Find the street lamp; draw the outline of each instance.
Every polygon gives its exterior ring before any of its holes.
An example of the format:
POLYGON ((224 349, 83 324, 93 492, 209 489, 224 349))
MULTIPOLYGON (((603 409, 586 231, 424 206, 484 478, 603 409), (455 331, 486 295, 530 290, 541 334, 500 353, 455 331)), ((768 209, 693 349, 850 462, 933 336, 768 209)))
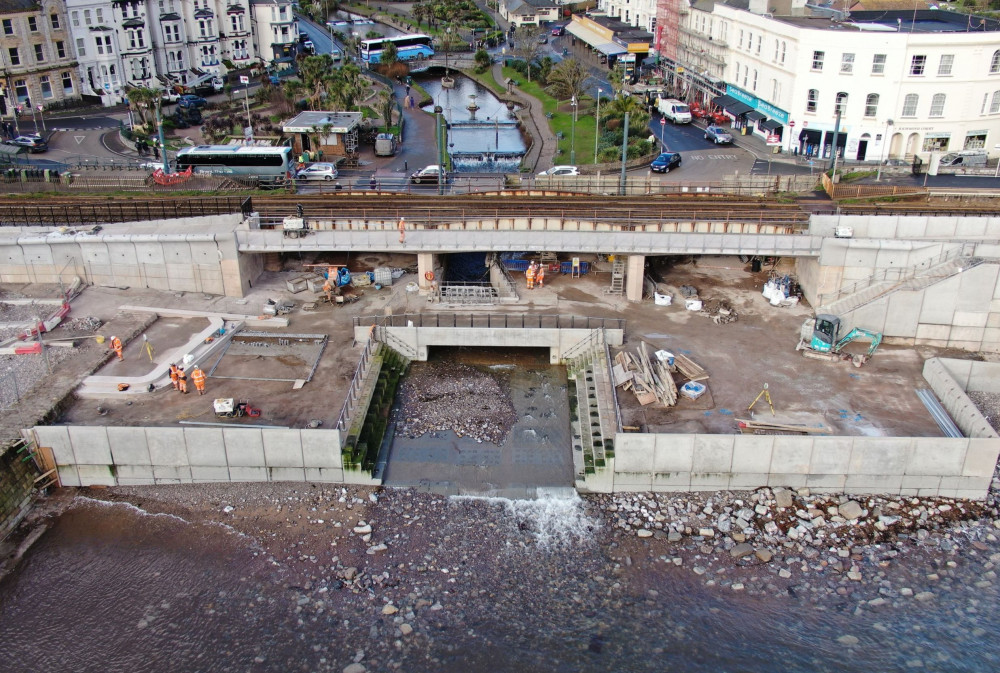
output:
POLYGON ((594 162, 596 165, 598 161, 598 147, 600 119, 600 101, 604 90, 598 87, 597 107, 595 131, 595 139, 594 162))
POLYGON ((880 160, 877 172, 876 181, 880 181, 882 166, 884 161, 889 139, 888 136, 890 127, 892 127, 894 123, 891 118, 886 121, 885 131, 883 135, 883 142, 880 154, 880 160))
POLYGON ((575 127, 577 104, 576 96, 574 94, 571 100, 572 115, 571 120, 571 152, 570 161, 571 165, 576 165, 575 156, 575 127))

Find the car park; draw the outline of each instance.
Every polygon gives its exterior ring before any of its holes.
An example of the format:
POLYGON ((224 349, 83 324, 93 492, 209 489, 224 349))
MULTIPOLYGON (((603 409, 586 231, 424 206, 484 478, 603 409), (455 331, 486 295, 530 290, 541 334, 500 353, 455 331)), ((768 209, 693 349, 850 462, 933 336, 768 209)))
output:
POLYGON ((48 147, 47 143, 41 136, 35 135, 29 135, 27 136, 19 136, 6 141, 8 144, 27 148, 30 153, 39 153, 47 151, 48 147))
POLYGON ((435 165, 429 165, 413 173, 410 177, 410 181, 415 184, 430 183, 437 183, 448 178, 441 166, 435 165))
POLYGON ((338 177, 338 171, 333 163, 320 162, 310 164, 296 173, 296 178, 302 180, 317 180, 332 181, 338 177))
POLYGON ((673 152, 661 153, 650 165, 650 170, 654 172, 667 173, 673 168, 679 167, 681 163, 681 154, 673 152))
POLYGON ((728 144, 733 142, 733 137, 727 130, 722 127, 715 125, 710 125, 705 130, 704 139, 713 141, 716 144, 728 144))
POLYGON ((575 166, 569 165, 557 165, 538 174, 538 177, 576 176, 580 175, 579 169, 575 166))

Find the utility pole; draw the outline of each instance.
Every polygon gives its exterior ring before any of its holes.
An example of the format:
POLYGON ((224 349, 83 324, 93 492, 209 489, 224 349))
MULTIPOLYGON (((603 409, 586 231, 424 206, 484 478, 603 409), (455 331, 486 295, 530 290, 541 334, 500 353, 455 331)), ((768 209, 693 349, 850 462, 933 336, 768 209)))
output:
POLYGON ((622 144, 621 164, 620 185, 620 189, 619 194, 624 196, 626 192, 626 169, 627 153, 629 130, 629 113, 626 112, 624 116, 624 132, 622 144))
POLYGON ((160 148, 163 173, 167 175, 170 171, 165 142, 165 136, 161 114, 161 107, 162 99, 157 95, 155 106, 156 119, 158 130, 158 137, 160 148))

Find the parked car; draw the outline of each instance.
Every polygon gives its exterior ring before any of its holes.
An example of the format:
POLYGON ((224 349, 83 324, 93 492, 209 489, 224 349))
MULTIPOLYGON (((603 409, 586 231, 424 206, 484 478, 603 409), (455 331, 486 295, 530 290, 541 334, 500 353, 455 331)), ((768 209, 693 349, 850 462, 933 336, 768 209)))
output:
POLYGON ((338 171, 333 163, 328 163, 322 162, 320 163, 312 163, 296 173, 296 178, 303 180, 319 180, 332 181, 338 177, 338 171))
POLYGON ((538 174, 538 177, 567 176, 576 176, 580 175, 579 170, 576 166, 568 165, 557 165, 547 170, 543 171, 538 174))
POLYGON ((410 177, 410 181, 415 184, 421 184, 425 182, 432 183, 437 183, 442 180, 447 181, 447 175, 440 165, 429 165, 413 173, 410 177))
POLYGON ((393 156, 397 149, 397 141, 393 133, 381 133, 376 136, 374 147, 375 156, 393 156))
POLYGON ((175 103, 179 100, 181 95, 171 88, 172 89, 167 89, 161 92, 161 101, 164 103, 175 103))
POLYGON ((5 142, 9 144, 27 148, 30 153, 39 153, 47 151, 48 147, 47 143, 41 136, 35 135, 29 135, 27 136, 19 136, 5 142))
POLYGON ((565 33, 565 25, 556 25, 551 30, 551 36, 563 36, 565 33))
POLYGON ((543 33, 539 35, 538 36, 537 40, 538 44, 547 44, 548 42, 548 35, 544 33, 543 33))
POLYGON ((716 144, 728 144, 733 142, 733 136, 725 129, 716 125, 710 125, 705 130, 704 138, 707 140, 711 140, 716 144))
POLYGON ((654 159, 650 166, 651 171, 655 172, 668 173, 672 168, 679 167, 681 163, 681 157, 680 153, 666 152, 661 154, 655 159, 654 159))
POLYGON ((200 108, 205 106, 208 102, 206 99, 200 96, 192 94, 184 94, 178 98, 177 103, 179 107, 193 107, 200 108))

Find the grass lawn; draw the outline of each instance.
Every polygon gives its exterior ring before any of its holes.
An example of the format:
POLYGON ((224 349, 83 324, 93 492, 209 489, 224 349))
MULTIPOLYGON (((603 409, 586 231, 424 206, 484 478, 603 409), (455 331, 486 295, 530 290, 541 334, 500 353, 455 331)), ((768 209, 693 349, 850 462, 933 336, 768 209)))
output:
MULTIPOLYGON (((535 98, 541 102, 544 111, 549 118, 550 129, 558 136, 561 132, 562 138, 558 143, 559 153, 554 159, 554 164, 570 164, 574 142, 573 137, 572 107, 569 101, 558 101, 546 92, 535 82, 527 82, 521 74, 512 68, 503 68, 503 77, 513 79, 519 82, 519 88, 526 94, 535 98)), ((575 127, 575 153, 576 165, 594 164, 594 148, 596 129, 596 100, 590 97, 584 97, 579 102, 575 127)))

